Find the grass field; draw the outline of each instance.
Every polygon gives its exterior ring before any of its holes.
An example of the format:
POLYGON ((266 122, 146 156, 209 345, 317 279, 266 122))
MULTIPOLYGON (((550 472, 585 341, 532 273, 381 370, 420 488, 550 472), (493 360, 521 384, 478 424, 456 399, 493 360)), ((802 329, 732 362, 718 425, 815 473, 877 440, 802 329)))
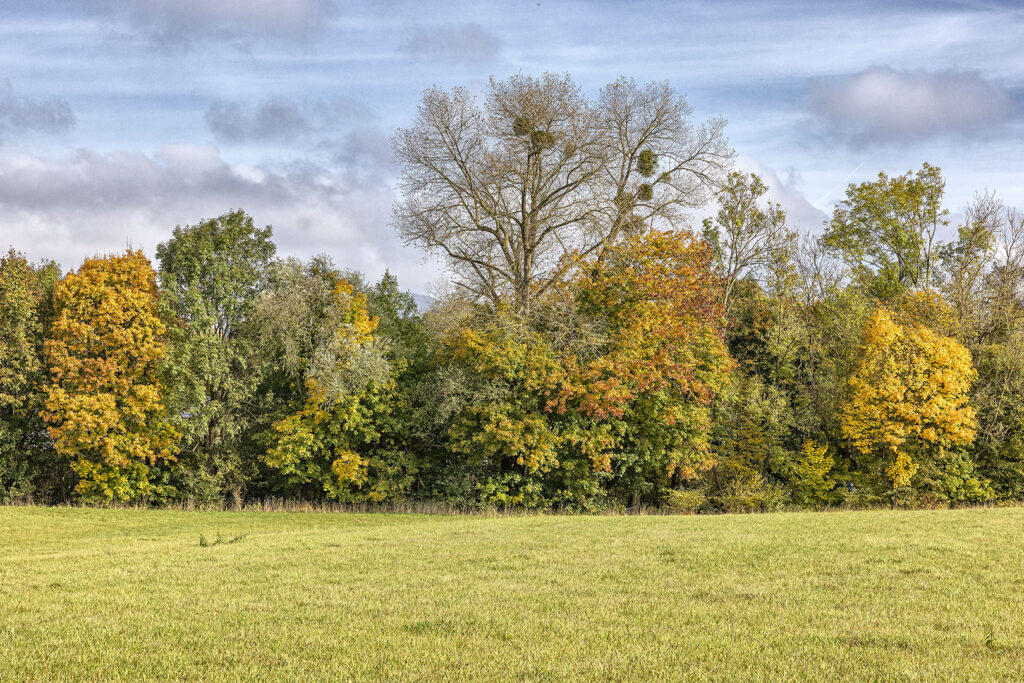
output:
POLYGON ((1021 680, 1024 668, 1024 508, 922 512, 852 512, 696 517, 509 517, 150 511, 0 507, 0 680, 197 679, 579 679, 728 679, 1021 680))

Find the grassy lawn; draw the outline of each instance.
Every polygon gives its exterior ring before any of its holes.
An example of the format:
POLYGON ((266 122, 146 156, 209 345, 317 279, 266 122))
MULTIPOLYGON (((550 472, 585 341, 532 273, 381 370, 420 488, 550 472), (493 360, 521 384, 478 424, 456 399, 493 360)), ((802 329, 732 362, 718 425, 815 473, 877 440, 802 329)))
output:
POLYGON ((1019 680, 1024 671, 1024 509, 911 512, 858 512, 692 517, 505 517, 148 511, 0 507, 0 680, 194 679, 640 679, 746 679, 1019 680), (214 542, 218 534, 238 542, 199 546, 200 534, 214 542))

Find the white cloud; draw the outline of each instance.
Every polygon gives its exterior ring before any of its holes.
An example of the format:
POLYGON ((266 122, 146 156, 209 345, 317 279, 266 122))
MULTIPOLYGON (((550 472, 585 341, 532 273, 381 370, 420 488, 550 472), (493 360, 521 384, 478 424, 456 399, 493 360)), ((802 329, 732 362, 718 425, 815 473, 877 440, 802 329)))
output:
POLYGON ((76 267, 83 257, 118 250, 130 244, 153 254, 156 245, 167 238, 175 224, 192 224, 238 207, 247 211, 258 224, 272 224, 280 253, 304 256, 328 252, 340 266, 355 268, 377 278, 388 267, 398 276, 401 285, 421 292, 441 273, 436 264, 423 265, 421 253, 403 246, 388 223, 394 194, 389 185, 363 187, 332 171, 308 164, 296 164, 284 170, 227 163, 215 147, 186 145, 164 146, 151 155, 125 151, 105 153, 84 149, 66 158, 48 158, 26 153, 0 152, 0 247, 14 246, 34 259, 53 258, 67 268, 76 267))
POLYGON ((819 233, 826 218, 825 212, 813 205, 799 189, 800 173, 794 168, 786 169, 784 179, 773 169, 746 155, 740 155, 735 163, 738 169, 759 175, 768 188, 767 198, 782 205, 787 215, 787 223, 790 227, 798 229, 802 232, 819 233))
POLYGON ((954 71, 928 72, 921 71, 903 72, 882 66, 876 66, 859 73, 833 80, 817 78, 808 81, 808 101, 810 109, 831 137, 856 147, 890 143, 911 143, 946 135, 967 136, 985 133, 987 129, 1005 121, 1011 115, 1011 99, 1007 89, 984 79, 976 72, 954 71))

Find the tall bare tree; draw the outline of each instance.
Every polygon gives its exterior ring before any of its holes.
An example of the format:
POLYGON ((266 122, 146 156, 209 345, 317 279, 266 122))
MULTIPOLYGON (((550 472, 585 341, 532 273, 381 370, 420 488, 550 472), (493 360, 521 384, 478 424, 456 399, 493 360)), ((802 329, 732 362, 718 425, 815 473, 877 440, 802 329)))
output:
POLYGON ((537 78, 520 74, 503 81, 491 80, 482 104, 465 88, 426 90, 413 125, 396 133, 393 149, 403 170, 399 186, 402 196, 394 210, 394 223, 406 242, 445 254, 457 284, 471 297, 495 303, 510 299, 521 312, 529 313, 531 301, 559 280, 570 266, 569 254, 589 255, 627 232, 654 227, 679 227, 686 218, 686 210, 703 204, 728 170, 733 154, 723 135, 724 122, 716 119, 696 127, 691 122, 691 107, 666 83, 641 85, 623 78, 603 88, 596 100, 588 100, 569 76, 546 73, 537 78))

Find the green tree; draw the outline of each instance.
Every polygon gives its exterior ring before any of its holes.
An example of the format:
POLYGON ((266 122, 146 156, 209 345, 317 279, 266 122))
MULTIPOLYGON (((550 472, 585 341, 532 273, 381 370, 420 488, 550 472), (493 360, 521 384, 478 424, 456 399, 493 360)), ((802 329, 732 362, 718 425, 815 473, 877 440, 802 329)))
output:
POLYGON ((988 308, 985 301, 987 277, 997 257, 998 241, 1004 227, 1004 206, 993 194, 979 195, 967 210, 963 224, 958 227, 958 240, 940 248, 941 268, 943 277, 942 289, 950 303, 957 320, 957 330, 961 339, 970 343, 986 335, 988 308))
POLYGON ((937 263, 938 236, 941 229, 948 224, 948 212, 942 206, 945 183, 939 168, 925 163, 920 170, 891 178, 884 173, 879 173, 877 181, 849 185, 844 200, 837 205, 822 241, 844 260, 864 282, 870 284, 876 294, 885 299, 893 299, 905 288, 925 288, 932 285, 937 263))
POLYGON ((713 272, 711 247, 689 233, 652 231, 630 237, 596 257, 579 262, 571 280, 538 301, 529 319, 506 307, 493 315, 485 308, 452 331, 446 344, 452 363, 463 371, 464 403, 451 422, 449 447, 479 468, 478 492, 485 503, 593 509, 609 499, 632 505, 661 503, 670 489, 693 481, 714 462, 710 447, 711 409, 728 380, 731 365, 722 340, 721 279, 713 272))
POLYGON ((241 439, 252 424, 251 411, 260 370, 247 325, 255 303, 267 285, 267 272, 276 252, 271 227, 257 228, 251 218, 239 209, 193 225, 175 228, 171 239, 157 246, 161 289, 173 323, 169 368, 177 426, 183 434, 181 466, 177 470, 184 479, 185 493, 203 499, 219 499, 226 493, 241 495, 247 474, 241 439))
POLYGON ((44 337, 52 317, 51 296, 54 284, 59 277, 59 268, 52 262, 33 265, 21 254, 12 249, 0 258, 0 502, 16 498, 36 497, 65 500, 70 492, 65 486, 64 470, 57 461, 44 423, 39 416, 45 400, 46 370, 43 349, 44 337))
POLYGON ((280 407, 266 434, 270 447, 261 459, 271 471, 271 484, 278 492, 310 498, 327 497, 335 500, 380 502, 404 495, 412 482, 415 462, 386 435, 397 433, 393 415, 397 390, 395 378, 404 361, 389 362, 387 348, 376 335, 378 320, 367 312, 367 294, 356 290, 326 259, 318 258, 306 265, 291 259, 276 267, 270 290, 262 297, 253 316, 262 331, 263 348, 273 367, 279 368, 276 384, 280 407))
POLYGON ((720 209, 714 219, 704 219, 704 237, 715 247, 717 259, 725 280, 723 300, 727 313, 731 312, 736 284, 740 279, 748 277, 765 286, 780 262, 790 259, 795 248, 796 233, 786 227, 786 215, 780 204, 762 199, 769 190, 758 175, 731 172, 717 194, 720 209))

